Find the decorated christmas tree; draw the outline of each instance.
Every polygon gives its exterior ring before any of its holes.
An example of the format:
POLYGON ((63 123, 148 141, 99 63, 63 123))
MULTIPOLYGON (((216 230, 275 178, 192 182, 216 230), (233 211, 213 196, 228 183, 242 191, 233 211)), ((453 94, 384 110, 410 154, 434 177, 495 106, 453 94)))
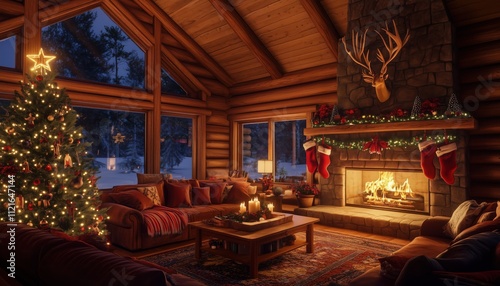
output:
POLYGON ((7 109, 7 114, 0 124, 0 178, 3 185, 1 195, 1 220, 5 221, 23 223, 37 227, 48 227, 62 230, 70 235, 91 234, 105 235, 104 224, 105 210, 100 209, 99 191, 96 185, 96 171, 92 165, 92 157, 86 152, 91 143, 85 141, 81 128, 76 125, 78 114, 70 105, 70 99, 64 89, 60 89, 54 81, 55 75, 51 72, 49 63, 54 57, 45 56, 41 49, 38 55, 27 55, 35 64, 31 75, 27 75, 27 82, 21 82, 21 91, 15 91, 14 98, 7 109))

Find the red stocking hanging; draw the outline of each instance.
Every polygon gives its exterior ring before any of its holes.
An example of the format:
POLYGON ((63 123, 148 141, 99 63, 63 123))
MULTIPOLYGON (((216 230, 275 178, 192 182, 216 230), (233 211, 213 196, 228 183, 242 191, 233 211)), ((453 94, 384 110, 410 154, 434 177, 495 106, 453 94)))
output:
POLYGON ((455 180, 454 173, 457 168, 456 157, 456 153, 457 147, 455 143, 451 143, 440 147, 437 149, 436 154, 438 156, 441 168, 440 171, 441 178, 449 185, 453 185, 455 180))
POLYGON ((432 180, 435 178, 436 172, 434 164, 434 158, 436 153, 437 147, 437 146, 434 141, 428 140, 429 141, 424 141, 419 143, 418 146, 421 153, 421 167, 424 174, 427 178, 432 180))
POLYGON ((315 172, 318 165, 316 154, 316 142, 312 140, 311 140, 304 142, 303 146, 306 152, 306 165, 309 172, 311 173, 315 172))
POLYGON ((329 173, 327 169, 330 164, 330 161, 331 147, 326 145, 320 145, 318 146, 319 158, 319 163, 318 170, 320 174, 323 178, 327 178, 329 177, 329 173))

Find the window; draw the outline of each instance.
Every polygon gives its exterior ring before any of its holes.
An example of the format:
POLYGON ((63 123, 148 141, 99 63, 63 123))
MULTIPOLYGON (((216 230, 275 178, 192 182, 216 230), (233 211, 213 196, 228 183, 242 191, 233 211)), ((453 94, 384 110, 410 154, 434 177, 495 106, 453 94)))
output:
POLYGON ((15 57, 16 49, 16 36, 11 36, 11 37, 3 39, 0 40, 0 50, 2 55, 0 58, 0 66, 5 67, 11 68, 15 68, 16 64, 15 61, 16 55, 15 57))
POLYGON ((45 52, 57 56, 51 67, 58 75, 81 80, 86 80, 144 89, 145 77, 145 68, 144 53, 99 7, 64 21, 53 24, 42 29, 42 46, 45 52))
POLYGON ((187 93, 172 79, 173 78, 169 75, 170 74, 163 69, 161 71, 161 92, 163 93, 180 96, 187 96, 187 93))
POLYGON ((174 179, 187 179, 192 178, 193 164, 192 131, 193 119, 180 117, 166 116, 162 116, 161 125, 161 154, 160 166, 163 173, 171 173, 174 179))
POLYGON ((250 179, 257 179, 263 176, 257 172, 257 160, 263 160, 272 159, 274 166, 274 173, 275 181, 290 182, 304 180, 306 175, 305 152, 302 145, 305 141, 305 137, 303 131, 306 125, 306 120, 271 121, 267 122, 255 123, 246 123, 242 124, 242 169, 249 173, 250 179), (269 158, 269 142, 275 142, 272 146, 271 158, 269 158), (273 127, 270 132, 270 126, 273 127))
POLYGON ((306 121, 304 120, 293 120, 289 121, 283 121, 275 122, 274 137, 275 180, 285 182, 285 181, 289 182, 305 180, 306 176, 305 157, 305 152, 302 145, 305 141, 305 137, 303 133, 306 121))
POLYGON ((250 179, 255 179, 261 177, 257 172, 257 160, 268 160, 268 133, 269 125, 266 121, 266 123, 248 123, 242 125, 243 134, 242 145, 242 154, 243 158, 242 162, 242 169, 248 173, 250 179))
POLYGON ((99 189, 110 188, 115 185, 134 184, 137 182, 136 173, 142 173, 144 169, 145 115, 140 113, 78 107, 73 107, 79 113, 79 119, 77 124, 83 127, 86 139, 92 142, 92 150, 89 150, 95 158, 95 166, 99 171, 98 176, 101 178, 96 182, 99 189))

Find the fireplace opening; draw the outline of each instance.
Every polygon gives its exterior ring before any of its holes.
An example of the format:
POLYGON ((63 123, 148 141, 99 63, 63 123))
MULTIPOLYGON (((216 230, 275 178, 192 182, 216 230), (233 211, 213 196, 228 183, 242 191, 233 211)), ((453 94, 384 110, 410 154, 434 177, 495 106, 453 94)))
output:
POLYGON ((399 211, 429 214, 429 198, 430 186, 429 181, 421 171, 410 170, 378 169, 367 169, 345 168, 345 205, 385 209, 399 211))

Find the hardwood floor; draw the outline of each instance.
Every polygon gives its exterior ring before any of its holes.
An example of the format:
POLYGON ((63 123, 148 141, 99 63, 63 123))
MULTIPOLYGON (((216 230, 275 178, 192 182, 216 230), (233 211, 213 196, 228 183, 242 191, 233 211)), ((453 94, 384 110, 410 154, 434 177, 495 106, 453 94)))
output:
MULTIPOLYGON (((321 230, 321 231, 337 233, 354 236, 372 239, 381 241, 388 242, 398 245, 403 246, 409 243, 409 240, 380 235, 361 232, 353 230, 338 228, 317 224, 314 225, 315 230, 321 230)), ((113 246, 111 251, 119 255, 140 258, 157 254, 163 252, 173 250, 177 248, 182 247, 188 245, 194 245, 194 240, 191 240, 183 242, 175 243, 160 247, 143 251, 131 252, 119 247, 113 246)))

